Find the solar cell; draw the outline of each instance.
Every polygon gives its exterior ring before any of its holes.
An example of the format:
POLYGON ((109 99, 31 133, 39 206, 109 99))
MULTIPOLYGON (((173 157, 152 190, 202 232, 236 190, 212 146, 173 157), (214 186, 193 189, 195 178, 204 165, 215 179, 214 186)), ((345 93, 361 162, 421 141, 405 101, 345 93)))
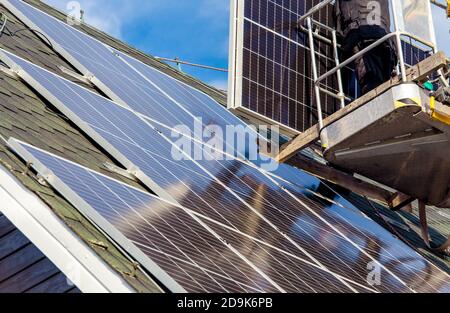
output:
MULTIPOLYGON (((36 83, 40 84, 60 101, 59 105, 68 116, 79 118, 73 121, 88 133, 94 132, 107 143, 104 147, 110 152, 112 147, 121 153, 117 159, 130 169, 138 168, 158 186, 168 198, 199 214, 237 231, 251 236, 260 241, 279 247, 284 253, 304 260, 308 260, 323 270, 339 274, 339 280, 346 279, 363 286, 366 282, 365 261, 372 259, 383 260, 383 253, 367 253, 367 242, 371 237, 366 236, 346 238, 315 215, 299 199, 307 199, 303 194, 297 193, 296 197, 290 196, 278 185, 253 167, 237 160, 231 161, 200 161, 196 163, 189 159, 176 161, 172 158, 173 146, 147 123, 129 110, 38 67, 11 55, 33 79, 27 78, 35 88, 42 90, 36 83), (88 123, 92 129, 87 129, 83 123, 88 123), (323 238, 312 234, 324 233, 323 238), (353 239, 360 244, 354 246, 353 239), (334 245, 328 246, 333 241, 334 245)), ((401 284, 402 280, 392 280, 392 272, 386 276, 387 282, 380 290, 389 291, 404 290, 406 286, 401 284)), ((325 211, 329 205, 310 196, 317 212, 325 211)), ((298 191, 291 188, 293 194, 298 191)), ((430 264, 425 262, 424 267, 430 264)))

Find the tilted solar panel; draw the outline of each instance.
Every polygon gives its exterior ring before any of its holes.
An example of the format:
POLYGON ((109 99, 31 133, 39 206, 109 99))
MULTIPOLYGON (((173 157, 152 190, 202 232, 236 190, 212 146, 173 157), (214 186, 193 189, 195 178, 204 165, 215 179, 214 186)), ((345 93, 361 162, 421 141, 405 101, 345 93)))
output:
MULTIPOLYGON (((382 264, 387 260, 396 260, 395 256, 383 250, 372 252, 369 243, 381 239, 350 233, 351 237, 335 230, 329 221, 320 218, 302 200, 301 194, 294 196, 294 189, 289 193, 266 174, 251 166, 238 160, 230 161, 213 160, 195 162, 191 159, 176 161, 173 157, 174 146, 147 122, 133 112, 87 90, 12 55, 7 54, 15 63, 5 59, 10 66, 19 64, 22 69, 19 74, 40 92, 85 132, 97 140, 101 146, 151 188, 173 202, 177 203, 201 216, 205 219, 243 236, 249 236, 260 243, 278 248, 290 264, 283 262, 281 266, 290 268, 300 260, 314 266, 320 276, 330 273, 338 283, 329 288, 344 290, 356 290, 355 285, 366 290, 399 291, 411 291, 407 279, 403 280, 382 264), (364 275, 367 262, 378 261, 386 272, 381 287, 369 286, 364 275), (323 237, 311 234, 324 233, 323 237)), ((417 255, 416 262, 422 262, 433 278, 443 274, 417 255)), ((322 202, 310 196, 319 213, 330 207, 330 202, 322 202)), ((420 280, 415 288, 436 289, 442 286, 428 285, 420 280)), ((303 291, 301 284, 292 289, 285 283, 282 290, 303 291)), ((405 247, 401 242, 394 242, 393 246, 400 250, 405 247)), ((360 224, 360 229, 372 226, 373 222, 367 219, 368 225, 360 224)), ((243 245, 239 251, 244 255, 248 252, 243 245)), ((422 274, 420 269, 417 274, 423 281, 422 274)), ((347 223, 352 222, 343 215, 347 223)), ((291 268, 294 272, 302 269, 291 268)))
MULTIPOLYGON (((130 108, 144 115, 152 121, 160 124, 164 127, 171 129, 181 125, 186 125, 192 130, 196 121, 205 127, 209 125, 219 125, 224 131, 227 125, 235 125, 246 126, 243 122, 207 95, 131 57, 119 52, 95 39, 37 9, 30 5, 19 0, 9 0, 4 3, 30 27, 44 33, 52 43, 56 50, 86 76, 101 90, 114 101, 130 108)), ((231 142, 232 150, 236 147, 231 142)), ((228 144, 224 143, 225 148, 228 144)))

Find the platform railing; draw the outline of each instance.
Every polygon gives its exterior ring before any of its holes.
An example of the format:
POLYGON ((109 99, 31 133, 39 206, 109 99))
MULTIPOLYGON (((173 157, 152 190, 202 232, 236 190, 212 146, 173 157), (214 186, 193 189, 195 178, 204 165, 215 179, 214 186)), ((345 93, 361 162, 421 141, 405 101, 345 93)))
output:
MULTIPOLYGON (((393 4, 393 0, 390 1, 392 10, 394 31, 386 35, 344 61, 340 63, 339 54, 339 46, 335 29, 324 24, 314 20, 312 16, 334 1, 332 0, 324 0, 312 8, 299 19, 299 26, 302 30, 306 21, 306 29, 309 39, 309 46, 311 55, 315 97, 316 101, 316 107, 318 114, 318 123, 321 130, 323 127, 323 115, 320 95, 322 92, 340 100, 341 108, 345 108, 345 101, 350 99, 343 93, 343 86, 341 70, 359 58, 363 56, 385 42, 394 38, 399 61, 398 68, 402 81, 407 81, 406 70, 406 66, 404 58, 402 43, 402 37, 407 37, 414 40, 431 49, 435 54, 437 51, 436 44, 422 39, 410 33, 400 30, 398 16, 397 7, 393 4), (319 77, 317 68, 316 53, 314 38, 317 38, 317 34, 314 30, 314 26, 321 28, 331 33, 332 38, 324 41, 324 42, 332 45, 336 65, 335 67, 319 77), (338 87, 338 93, 336 94, 326 89, 320 87, 320 83, 330 76, 335 74, 337 75, 338 87)), ((440 71, 439 73, 444 84, 448 84, 440 71)))

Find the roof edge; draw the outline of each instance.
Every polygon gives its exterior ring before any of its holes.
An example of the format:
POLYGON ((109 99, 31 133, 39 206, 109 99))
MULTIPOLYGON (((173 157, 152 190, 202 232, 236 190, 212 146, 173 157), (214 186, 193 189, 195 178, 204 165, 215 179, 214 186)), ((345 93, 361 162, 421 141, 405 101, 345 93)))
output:
POLYGON ((9 173, 7 169, 0 165, 0 197, 2 201, 2 213, 59 269, 83 292, 88 293, 131 293, 135 291, 123 278, 102 259, 67 226, 47 205, 9 173))

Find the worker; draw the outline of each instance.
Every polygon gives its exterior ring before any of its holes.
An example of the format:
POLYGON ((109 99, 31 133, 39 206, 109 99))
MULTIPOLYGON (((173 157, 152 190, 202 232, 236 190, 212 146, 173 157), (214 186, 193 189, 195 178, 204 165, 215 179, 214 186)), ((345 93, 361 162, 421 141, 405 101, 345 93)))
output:
MULTIPOLYGON (((354 55, 386 35, 390 32, 390 13, 388 0, 337 0, 335 6, 337 26, 337 31, 341 39, 343 54, 343 59, 347 59, 354 55)), ((391 78, 391 76, 397 64, 398 60, 395 47, 390 39, 364 55, 356 59, 355 64, 356 79, 358 79, 361 92, 365 94, 391 78)))

